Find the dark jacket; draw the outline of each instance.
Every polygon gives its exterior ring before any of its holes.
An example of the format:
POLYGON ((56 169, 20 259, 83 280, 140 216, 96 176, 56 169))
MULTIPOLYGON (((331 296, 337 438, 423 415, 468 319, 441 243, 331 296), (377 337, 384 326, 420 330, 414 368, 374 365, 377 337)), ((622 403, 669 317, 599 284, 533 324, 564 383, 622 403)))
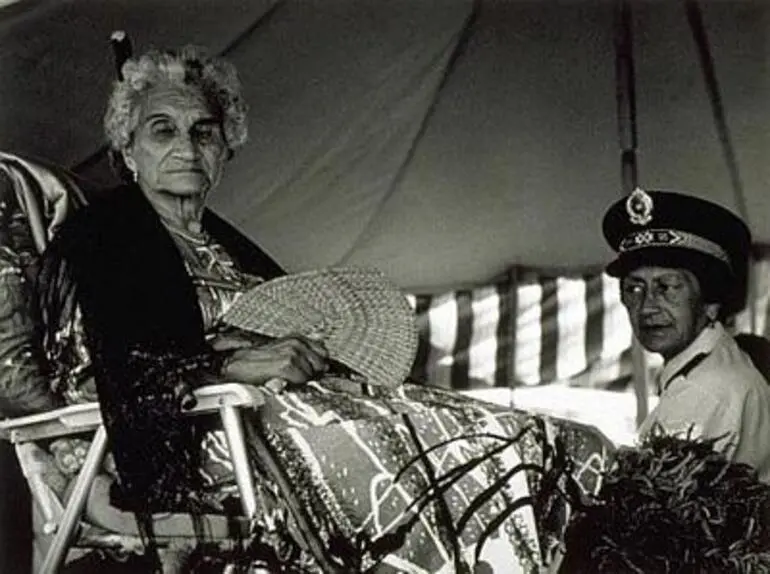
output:
MULTIPOLYGON (((44 254, 38 280, 42 320, 49 332, 59 326, 61 313, 71 312, 73 299, 80 307, 100 404, 120 478, 115 504, 125 508, 146 508, 149 500, 153 510, 189 510, 187 496, 198 488, 199 444, 196 429, 181 412, 178 388, 196 387, 205 373, 217 369, 217 355, 206 344, 197 295, 178 249, 150 204, 136 186, 127 186, 111 191, 73 215, 62 227, 44 254)), ((279 274, 281 270, 253 245, 234 233, 228 234, 226 224, 209 213, 203 223, 243 270, 269 278, 279 274)))
MULTIPOLYGON (((50 379, 55 369, 51 369, 43 352, 41 322, 38 312, 35 289, 40 260, 40 247, 34 238, 31 226, 46 229, 51 206, 47 204, 46 192, 33 184, 23 191, 0 169, 0 418, 47 411, 63 405, 61 398, 50 391, 50 379)), ((222 244, 242 269, 269 278, 283 273, 280 267, 266 254, 226 222, 211 211, 205 210, 203 223, 208 232, 222 244)), ((97 211, 119 211, 126 199, 120 190, 95 188, 79 179, 75 184, 79 189, 68 199, 72 212, 80 209, 86 201, 102 206, 97 211)), ((34 174, 22 173, 33 182, 34 174)))

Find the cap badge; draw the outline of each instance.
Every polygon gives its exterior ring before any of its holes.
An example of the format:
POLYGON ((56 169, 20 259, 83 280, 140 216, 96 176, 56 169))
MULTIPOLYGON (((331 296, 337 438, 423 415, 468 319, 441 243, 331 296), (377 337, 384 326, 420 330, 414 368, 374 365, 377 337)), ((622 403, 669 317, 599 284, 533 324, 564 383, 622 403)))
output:
POLYGON ((638 186, 628 197, 625 204, 626 210, 632 223, 638 225, 645 225, 652 220, 653 202, 652 197, 638 186))

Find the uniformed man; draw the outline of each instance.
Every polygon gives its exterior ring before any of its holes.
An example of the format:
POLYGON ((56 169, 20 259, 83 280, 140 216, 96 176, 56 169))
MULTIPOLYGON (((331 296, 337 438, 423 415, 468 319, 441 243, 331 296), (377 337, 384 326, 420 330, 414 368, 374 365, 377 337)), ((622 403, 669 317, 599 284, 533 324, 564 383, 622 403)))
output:
POLYGON ((660 401, 638 430, 644 437, 657 424, 670 433, 717 439, 715 447, 733 461, 747 463, 757 469, 761 480, 770 484, 770 386, 723 326, 723 319, 744 306, 751 235, 745 223, 729 211, 711 202, 679 193, 637 190, 610 207, 603 220, 604 237, 618 255, 607 267, 607 272, 621 280, 621 300, 628 312, 634 334, 645 349, 663 355, 664 365, 660 380, 660 401))

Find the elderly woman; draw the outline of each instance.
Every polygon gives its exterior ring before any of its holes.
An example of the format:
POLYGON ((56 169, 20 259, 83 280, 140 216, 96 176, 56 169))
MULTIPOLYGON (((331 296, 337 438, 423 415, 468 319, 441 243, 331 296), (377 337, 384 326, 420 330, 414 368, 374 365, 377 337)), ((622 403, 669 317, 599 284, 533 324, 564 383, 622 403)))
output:
MULTIPOLYGON (((203 226, 204 201, 218 183, 227 160, 246 139, 245 108, 234 69, 221 61, 209 59, 191 48, 176 54, 152 52, 123 65, 124 80, 116 84, 106 112, 105 127, 111 147, 125 167, 131 180, 74 216, 60 232, 46 254, 40 277, 44 315, 49 329, 48 342, 53 363, 65 369, 67 391, 76 392, 78 379, 93 371, 122 480, 120 492, 129 507, 145 500, 151 487, 156 497, 171 507, 197 487, 194 429, 180 423, 173 407, 161 401, 152 403, 157 412, 139 405, 147 393, 164 393, 160 388, 152 389, 146 374, 162 356, 185 364, 199 379, 209 374, 256 385, 277 377, 292 383, 302 383, 325 370, 325 350, 320 343, 298 338, 271 341, 262 346, 214 351, 204 337, 237 294, 265 278, 265 272, 244 262, 237 265, 224 247, 203 226), (165 419, 164 440, 158 442, 157 420, 165 419), (78 334, 79 313, 83 313, 81 341, 65 336, 78 334)), ((227 346, 227 341, 216 341, 218 347, 227 346)))
POLYGON ((638 430, 643 437, 658 427, 670 433, 683 433, 717 440, 716 446, 733 461, 747 463, 757 470, 762 481, 770 483, 770 387, 724 326, 721 320, 742 308, 751 238, 749 231, 742 221, 724 208, 695 197, 670 192, 637 190, 611 206, 603 219, 604 236, 619 256, 607 266, 607 272, 621 279, 621 299, 629 315, 634 334, 646 350, 663 355, 664 367, 660 376, 660 401, 638 430))
MULTIPOLYGON (((80 211, 63 226, 45 254, 39 280, 48 356, 55 366, 59 390, 71 399, 86 394, 88 380, 94 379, 117 469, 112 499, 116 506, 143 514, 166 510, 200 512, 210 509, 211 491, 222 494, 221 484, 232 478, 226 459, 219 458, 217 433, 184 417, 181 406, 190 389, 213 379, 260 385, 279 378, 291 387, 271 400, 246 424, 256 441, 252 461, 264 513, 255 532, 270 528, 285 538, 289 531, 267 506, 305 533, 293 541, 318 539, 311 557, 304 542, 294 563, 347 572, 384 560, 392 568, 463 572, 471 562, 499 572, 531 571, 547 559, 553 538, 536 535, 535 515, 528 492, 549 469, 552 450, 544 421, 438 390, 407 384, 393 390, 370 388, 345 375, 319 340, 297 336, 257 339, 223 327, 221 319, 242 294, 276 274, 243 238, 235 242, 209 225, 203 203, 219 182, 228 159, 246 139, 245 109, 234 68, 193 48, 177 52, 151 52, 126 62, 109 102, 104 124, 112 150, 123 167, 126 183, 80 211), (264 464, 264 440, 283 477, 280 481, 264 464), (433 445, 444 449, 427 456, 433 445)), ((602 439, 582 451, 593 462, 580 472, 584 479, 601 470, 602 439)), ((560 505, 547 502, 548 514, 560 505)), ((560 527, 548 524, 557 539, 560 527)))

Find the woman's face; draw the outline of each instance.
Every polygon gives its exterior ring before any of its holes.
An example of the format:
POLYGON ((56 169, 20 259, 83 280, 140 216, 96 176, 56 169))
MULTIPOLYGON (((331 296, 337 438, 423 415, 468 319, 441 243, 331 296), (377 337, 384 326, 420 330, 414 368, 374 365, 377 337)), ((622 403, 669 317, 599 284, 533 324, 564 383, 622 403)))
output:
POLYGON ((228 151, 220 119, 197 88, 177 85, 160 85, 150 89, 141 100, 138 109, 138 119, 131 143, 124 152, 125 164, 137 174, 139 184, 145 192, 167 193, 176 196, 203 196, 218 183, 228 151))
POLYGON ((649 351, 659 353, 667 360, 671 358, 688 347, 709 322, 709 317, 715 317, 718 304, 704 304, 698 279, 691 271, 684 269, 661 267, 641 267, 632 271, 621 280, 621 299, 628 312, 634 333, 643 347, 649 351))

